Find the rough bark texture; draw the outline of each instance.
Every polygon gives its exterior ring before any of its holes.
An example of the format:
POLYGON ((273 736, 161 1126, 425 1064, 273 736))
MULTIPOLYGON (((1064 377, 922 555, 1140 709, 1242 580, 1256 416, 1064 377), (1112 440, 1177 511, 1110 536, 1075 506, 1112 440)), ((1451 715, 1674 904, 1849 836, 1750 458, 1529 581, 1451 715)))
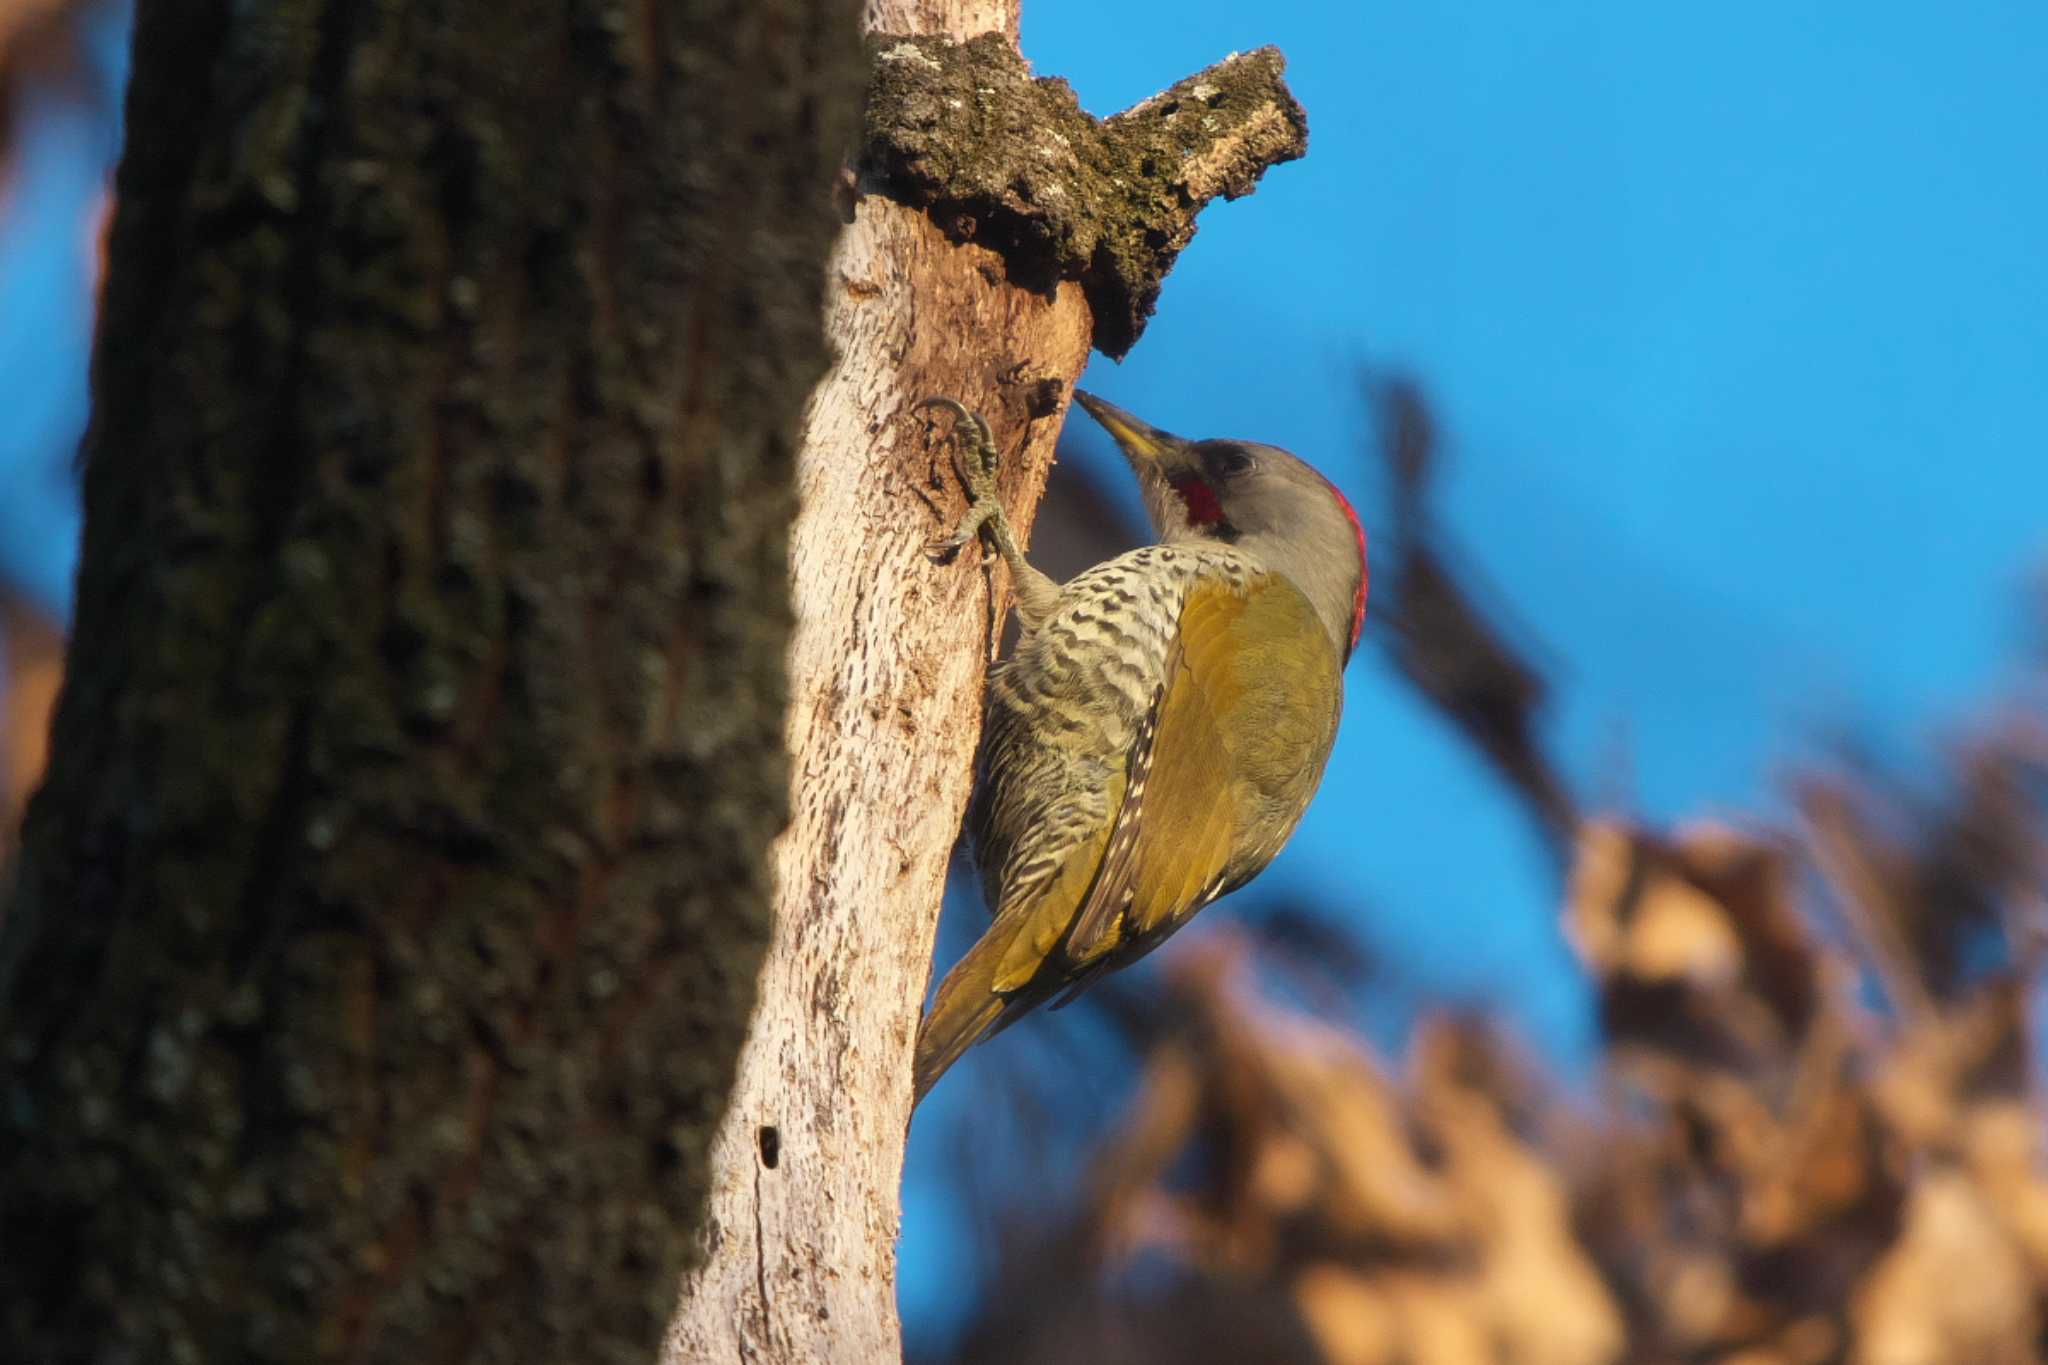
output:
POLYGON ((32 805, 0 962, 0 1354, 28 1361, 637 1361, 652 1359, 674 1299, 769 927, 768 844, 786 820, 782 665, 792 620, 785 573, 799 407, 828 360, 818 322, 832 173, 853 130, 861 82, 853 7, 821 0, 506 0, 421 7, 347 0, 142 6, 99 353, 78 618, 47 785, 32 805))
MULTIPOLYGON (((859 198, 828 273, 828 327, 840 359, 811 402, 799 464, 803 506, 791 544, 799 619, 791 672, 792 827, 778 846, 776 930, 730 1110, 713 1152, 714 1184, 705 1265, 688 1278, 667 1354, 670 1361, 883 1362, 900 1356, 894 1280, 901 1160, 911 1101, 910 1057, 948 860, 968 793, 983 677, 1006 585, 976 550, 940 566, 922 552, 965 508, 947 453, 948 420, 929 422, 909 410, 922 397, 953 396, 986 416, 1003 451, 1004 497, 1021 532, 1028 531, 1072 385, 1094 344, 1127 345, 1148 306, 1096 315, 1085 263, 1027 247, 1050 237, 1106 240, 1131 228, 1139 195, 1109 192, 1106 180, 1143 162, 1113 129, 1080 113, 1061 82, 1034 82, 1001 36, 957 46, 901 37, 915 23, 959 39, 970 14, 1000 33, 1015 34, 1015 9, 927 3, 868 7, 899 36, 879 40, 859 198), (1061 184, 1081 211, 1041 214, 1012 191, 1022 165, 1044 145, 1043 111, 1067 120, 1051 129, 1091 148, 1031 185, 1061 184), (962 218, 1018 226, 963 241, 962 218)), ((1198 151, 1245 168, 1179 207, 1186 222, 1210 195, 1247 188, 1258 168, 1301 150, 1297 108, 1292 143, 1268 140, 1264 123, 1218 119, 1198 151)), ((1125 299, 1155 295, 1170 249, 1134 265, 1125 299)), ((1195 193, 1179 157, 1150 171, 1164 197, 1195 193)), ((1259 60, 1261 98, 1291 109, 1274 59, 1259 60)))
POLYGON ((1065 278, 1081 282, 1093 316, 1095 345, 1113 358, 1128 353, 1153 311, 1163 278, 1195 233, 1197 213, 1213 200, 1247 195, 1267 168, 1306 152, 1306 115, 1280 79, 1285 63, 1275 47, 1235 55, 1104 121, 1087 116, 1063 79, 1032 80, 1012 44, 991 33, 957 48, 932 39, 882 37, 866 114, 865 181, 930 214, 957 240, 978 240, 1003 254, 1011 283, 1044 290, 1065 278))
POLYGON ((910 1042, 928 971, 947 859, 965 804, 994 604, 977 557, 946 567, 927 562, 922 546, 963 508, 942 449, 908 407, 933 391, 957 396, 986 414, 1011 461, 1003 479, 1008 505, 1027 513, 1042 490, 1063 400, 1031 418, 1032 382, 1004 378, 1020 362, 1071 378, 1088 354, 1088 316, 1077 286, 1065 285, 1051 301, 1002 282, 999 259, 982 248, 956 248, 922 215, 877 198, 864 199, 834 259, 829 328, 844 357, 813 401, 801 477, 803 504, 791 551, 800 604, 790 712, 794 820, 776 853, 777 931, 731 1109, 715 1148, 708 1263, 686 1287, 669 1360, 884 1361, 898 1357, 894 1272, 903 1140, 910 1103, 910 1042))

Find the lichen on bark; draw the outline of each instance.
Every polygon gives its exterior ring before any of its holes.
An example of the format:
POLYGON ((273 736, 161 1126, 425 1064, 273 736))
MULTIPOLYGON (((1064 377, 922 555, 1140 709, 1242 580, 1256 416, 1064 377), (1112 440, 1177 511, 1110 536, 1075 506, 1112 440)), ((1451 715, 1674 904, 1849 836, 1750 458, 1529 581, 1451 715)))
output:
POLYGON ((1064 278, 1080 282, 1094 311, 1096 348, 1120 358, 1135 344, 1156 304, 1163 279, 1194 234, 1197 214, 1213 199, 1247 195, 1267 168, 1306 154, 1307 116, 1283 82, 1284 59, 1273 46, 1232 56, 1110 119, 1087 114, 1064 79, 1033 79, 1028 66, 1004 37, 989 33, 959 45, 935 38, 875 34, 861 168, 863 187, 927 211, 957 240, 972 239, 1001 253, 1014 283, 1042 293, 1064 278))

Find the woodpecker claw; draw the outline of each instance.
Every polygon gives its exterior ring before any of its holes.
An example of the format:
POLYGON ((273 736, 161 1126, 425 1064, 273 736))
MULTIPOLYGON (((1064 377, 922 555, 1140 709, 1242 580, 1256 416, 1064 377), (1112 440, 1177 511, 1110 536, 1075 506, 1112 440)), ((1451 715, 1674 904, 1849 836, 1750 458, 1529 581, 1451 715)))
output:
POLYGON ((942 565, 951 563, 966 542, 956 534, 932 538, 925 545, 925 555, 933 563, 942 565))
POLYGON ((956 414, 957 425, 964 425, 972 432, 982 464, 992 470, 996 462, 997 452, 990 428, 981 416, 952 397, 935 396, 921 400, 912 407, 916 412, 933 407, 942 407, 956 414))
POLYGON ((987 421, 955 399, 935 396, 917 402, 915 410, 941 406, 955 414, 953 450, 955 468, 968 497, 968 509, 951 535, 927 543, 927 554, 937 561, 946 562, 964 545, 986 532, 992 548, 1009 570, 1019 616, 1026 630, 1035 629, 1052 611, 1058 600, 1059 586, 1027 562, 1000 499, 997 477, 999 452, 987 421), (974 459, 963 459, 963 447, 972 439, 974 459))
POLYGON ((934 538, 927 545, 927 555, 936 562, 950 562, 960 549, 977 537, 982 526, 998 514, 999 508, 990 503, 975 502, 950 534, 934 538))
POLYGON ((996 477, 999 454, 987 421, 955 399, 935 396, 914 403, 913 410, 942 407, 956 415, 952 455, 955 470, 968 496, 969 510, 950 535, 934 539, 927 545, 927 554, 936 561, 945 562, 976 537, 984 525, 1003 518, 996 477), (962 458, 969 438, 973 441, 974 460, 962 458))

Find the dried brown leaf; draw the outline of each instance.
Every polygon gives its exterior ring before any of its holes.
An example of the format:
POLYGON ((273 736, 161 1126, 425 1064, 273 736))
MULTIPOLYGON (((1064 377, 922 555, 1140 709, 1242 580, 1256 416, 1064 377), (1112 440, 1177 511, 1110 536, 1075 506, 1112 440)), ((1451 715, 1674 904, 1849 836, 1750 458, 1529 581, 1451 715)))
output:
POLYGON ((1965 1175, 1955 1170, 1934 1170, 1913 1186, 1899 1243, 1876 1266, 1855 1295, 1850 1311, 1854 1334, 1853 1365, 2031 1365, 2040 1325, 2033 1284, 2023 1257, 2007 1237, 1983 1195, 1965 1175))

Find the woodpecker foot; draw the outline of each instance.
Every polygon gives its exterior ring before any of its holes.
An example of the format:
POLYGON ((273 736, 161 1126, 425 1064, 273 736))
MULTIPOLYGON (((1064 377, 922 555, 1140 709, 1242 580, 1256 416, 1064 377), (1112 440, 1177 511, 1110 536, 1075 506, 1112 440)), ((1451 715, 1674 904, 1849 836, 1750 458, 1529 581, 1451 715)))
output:
POLYGON ((936 406, 949 409, 956 415, 954 456, 956 468, 969 498, 969 509, 952 534, 930 542, 928 552, 934 560, 943 562, 985 530, 994 548, 1009 569, 1018 615, 1026 630, 1036 629, 1058 605, 1058 585, 1026 561, 998 495, 997 482, 998 451, 986 421, 953 398, 933 397, 916 404, 919 409, 936 406), (972 451, 962 454, 971 441, 972 451))
POLYGON ((998 495, 996 478, 998 451, 986 421, 953 398, 935 397, 919 401, 914 410, 943 406, 956 415, 953 463, 969 499, 969 508, 951 534, 933 539, 927 546, 927 554, 936 561, 945 562, 978 536, 982 528, 988 524, 1000 539, 1008 524, 998 495), (971 441, 972 452, 964 451, 971 441))

